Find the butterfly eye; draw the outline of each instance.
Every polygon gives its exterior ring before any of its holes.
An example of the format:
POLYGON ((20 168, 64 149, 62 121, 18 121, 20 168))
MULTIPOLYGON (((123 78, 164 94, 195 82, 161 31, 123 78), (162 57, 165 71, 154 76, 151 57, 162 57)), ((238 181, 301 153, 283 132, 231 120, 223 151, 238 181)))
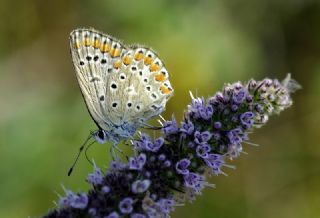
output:
POLYGON ((104 144, 108 139, 106 132, 102 130, 98 130, 93 136, 98 143, 100 144, 104 144))
POLYGON ((100 139, 104 139, 105 137, 105 135, 103 131, 98 131, 97 135, 100 139))

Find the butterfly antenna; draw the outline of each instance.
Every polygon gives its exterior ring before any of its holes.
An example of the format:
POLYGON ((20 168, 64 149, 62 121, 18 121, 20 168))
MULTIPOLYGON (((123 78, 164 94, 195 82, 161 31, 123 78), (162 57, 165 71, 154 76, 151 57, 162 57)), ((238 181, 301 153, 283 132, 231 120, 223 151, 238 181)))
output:
POLYGON ((79 149, 79 151, 73 163, 68 172, 68 176, 70 176, 73 170, 73 169, 75 166, 82 152, 88 141, 92 138, 92 134, 90 134, 83 144, 81 146, 79 149))

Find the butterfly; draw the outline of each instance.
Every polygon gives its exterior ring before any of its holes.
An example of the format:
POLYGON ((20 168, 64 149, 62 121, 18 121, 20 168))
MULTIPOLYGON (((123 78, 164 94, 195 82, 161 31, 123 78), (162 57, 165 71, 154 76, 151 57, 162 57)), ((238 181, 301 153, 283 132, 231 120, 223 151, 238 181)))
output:
POLYGON ((139 45, 126 46, 117 39, 109 35, 91 28, 80 28, 71 32, 70 37, 70 45, 72 58, 76 73, 77 80, 90 115, 99 129, 90 134, 98 143, 102 144, 108 141, 115 146, 122 140, 128 139, 134 135, 137 129, 145 125, 148 120, 160 114, 165 108, 167 102, 173 94, 174 91, 169 80, 169 74, 165 66, 156 53, 151 49, 147 47, 139 45))

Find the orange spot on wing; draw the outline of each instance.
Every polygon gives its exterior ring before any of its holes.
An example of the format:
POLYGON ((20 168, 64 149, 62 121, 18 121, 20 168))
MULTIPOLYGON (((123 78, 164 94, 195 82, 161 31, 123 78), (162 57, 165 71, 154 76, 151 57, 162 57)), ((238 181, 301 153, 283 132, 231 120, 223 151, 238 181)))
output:
POLYGON ((170 88, 164 86, 160 86, 160 89, 163 94, 168 94, 172 92, 172 89, 168 89, 170 88))
POLYGON ((117 69, 121 66, 121 61, 119 60, 114 63, 114 68, 117 69))
POLYGON ((156 71, 157 71, 161 68, 160 67, 158 64, 154 63, 152 63, 149 68, 149 69, 151 72, 156 71))
POLYGON ((135 60, 138 61, 142 60, 144 56, 143 53, 142 53, 139 52, 135 54, 134 57, 135 60))
POLYGON ((159 82, 162 82, 166 80, 166 78, 162 73, 158 73, 160 74, 155 75, 155 80, 159 82))
POLYGON ((110 49, 110 48, 109 44, 105 43, 103 43, 102 45, 101 43, 100 50, 103 54, 104 53, 108 52, 110 49))
POLYGON ((152 63, 152 58, 147 56, 144 58, 144 61, 145 65, 148 65, 152 63))
POLYGON ((110 52, 111 57, 119 57, 120 55, 120 49, 112 48, 110 52))
POLYGON ((123 62, 125 65, 129 65, 131 63, 132 59, 128 56, 127 55, 123 58, 123 62))
POLYGON ((90 39, 90 37, 89 39, 88 37, 84 39, 84 45, 86 46, 90 46, 92 43, 90 39))
POLYGON ((100 48, 101 45, 101 41, 97 39, 94 41, 93 47, 96 49, 100 48))
POLYGON ((81 43, 78 41, 77 40, 74 44, 74 48, 77 49, 79 49, 81 47, 81 43))

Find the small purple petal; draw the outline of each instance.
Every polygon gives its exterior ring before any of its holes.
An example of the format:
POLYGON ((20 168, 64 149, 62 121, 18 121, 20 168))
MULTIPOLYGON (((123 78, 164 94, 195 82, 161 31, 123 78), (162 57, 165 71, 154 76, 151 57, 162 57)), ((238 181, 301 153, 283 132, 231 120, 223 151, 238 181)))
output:
POLYGON ((107 216, 103 217, 106 218, 119 218, 119 216, 117 212, 113 212, 111 213, 107 216))
POLYGON ((146 162, 146 155, 143 153, 139 154, 138 156, 134 157, 130 157, 129 160, 129 169, 137 170, 141 170, 146 162))
POLYGON ((133 214, 132 213, 131 218, 145 218, 147 217, 143 214, 137 213, 133 214))
POLYGON ((122 201, 121 200, 119 204, 119 208, 121 212, 121 213, 126 214, 130 214, 133 210, 133 205, 132 207, 133 202, 132 198, 128 197, 126 199, 125 197, 122 201))
POLYGON ((88 198, 86 194, 85 193, 75 194, 74 193, 70 191, 65 191, 67 192, 66 197, 61 198, 59 202, 59 205, 62 207, 70 207, 78 209, 83 209, 87 207, 88 202, 88 198))
POLYGON ((208 156, 208 152, 212 151, 211 150, 211 147, 207 144, 200 144, 202 145, 198 145, 196 149, 197 156, 198 156, 202 158, 206 158, 208 156))
POLYGON ((251 128, 254 123, 254 113, 250 112, 246 112, 242 114, 241 113, 240 118, 241 124, 246 128, 244 129, 248 129, 251 128))
POLYGON ((109 193, 110 191, 110 187, 105 185, 105 186, 102 187, 102 191, 105 193, 109 193))
POLYGON ((173 209, 174 204, 175 206, 175 201, 171 199, 160 199, 157 203, 160 207, 161 211, 166 214, 169 214, 173 209))
POLYGON ((171 161, 170 160, 166 160, 164 163, 165 168, 166 167, 170 167, 171 165, 171 161))
POLYGON ((151 183, 151 181, 149 180, 139 180, 135 181, 132 185, 132 192, 135 193, 142 193, 146 191, 149 187, 151 183))
POLYGON ((96 168, 95 166, 94 171, 95 172, 88 174, 87 178, 87 182, 93 185, 98 185, 102 183, 103 181, 103 176, 101 171, 97 166, 96 168))
POLYGON ((194 131, 194 126, 192 122, 188 120, 189 121, 183 122, 182 121, 182 126, 180 130, 180 131, 185 133, 189 135, 192 135, 194 131))
POLYGON ((164 133, 164 134, 169 135, 178 133, 179 129, 176 121, 174 117, 172 117, 172 120, 166 121, 162 129, 164 133))
POLYGON ((209 154, 207 158, 204 159, 204 160, 208 166, 212 169, 213 173, 217 175, 222 173, 221 168, 224 164, 225 163, 222 155, 216 154, 209 154))
POLYGON ((164 154, 160 154, 158 157, 158 158, 160 161, 164 161, 166 159, 166 155, 164 154))
POLYGON ((215 124, 213 125, 215 129, 220 129, 222 126, 221 122, 218 121, 213 123, 215 124))
POLYGON ((187 169, 190 164, 191 163, 189 159, 182 159, 176 163, 176 170, 178 174, 186 175, 189 174, 189 170, 187 169))

